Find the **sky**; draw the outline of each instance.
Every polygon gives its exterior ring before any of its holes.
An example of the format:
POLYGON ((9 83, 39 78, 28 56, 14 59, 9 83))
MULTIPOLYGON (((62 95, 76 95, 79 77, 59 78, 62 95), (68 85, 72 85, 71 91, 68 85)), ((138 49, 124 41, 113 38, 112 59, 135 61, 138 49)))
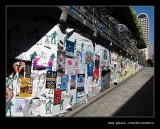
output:
POLYGON ((138 14, 143 13, 144 13, 148 14, 149 18, 150 30, 150 43, 153 43, 154 45, 154 6, 132 6, 136 12, 138 17, 138 14))

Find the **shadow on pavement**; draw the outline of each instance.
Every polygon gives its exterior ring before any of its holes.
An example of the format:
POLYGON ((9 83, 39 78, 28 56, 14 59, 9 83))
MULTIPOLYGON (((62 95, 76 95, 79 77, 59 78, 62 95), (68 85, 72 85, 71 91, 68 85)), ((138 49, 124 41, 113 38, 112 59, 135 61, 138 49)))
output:
POLYGON ((154 102, 153 97, 153 75, 144 85, 132 98, 117 111, 112 115, 115 116, 151 116, 149 117, 153 116, 153 100, 154 102))

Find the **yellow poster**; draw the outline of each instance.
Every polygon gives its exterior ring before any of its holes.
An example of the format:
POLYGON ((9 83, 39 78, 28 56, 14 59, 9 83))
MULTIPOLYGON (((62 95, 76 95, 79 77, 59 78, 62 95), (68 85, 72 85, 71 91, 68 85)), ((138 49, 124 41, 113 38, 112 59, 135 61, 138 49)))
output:
POLYGON ((30 85, 30 78, 20 78, 20 92, 19 97, 23 98, 27 97, 31 97, 32 95, 32 87, 30 85))

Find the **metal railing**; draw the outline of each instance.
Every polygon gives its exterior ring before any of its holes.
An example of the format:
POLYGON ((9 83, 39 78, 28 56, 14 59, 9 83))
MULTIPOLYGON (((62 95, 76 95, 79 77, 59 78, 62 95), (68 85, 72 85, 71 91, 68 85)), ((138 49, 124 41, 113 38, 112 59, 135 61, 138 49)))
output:
POLYGON ((118 34, 116 30, 116 25, 117 23, 120 24, 120 22, 113 18, 111 21, 109 18, 110 16, 104 18, 104 15, 102 11, 99 11, 97 7, 78 6, 68 6, 69 9, 74 13, 80 17, 84 19, 91 24, 95 26, 97 34, 98 33, 103 33, 107 36, 111 38, 111 39, 115 41, 114 44, 120 47, 125 51, 128 49, 130 50, 129 53, 130 55, 134 55, 139 61, 143 63, 145 59, 144 58, 139 52, 137 48, 129 43, 127 40, 128 39, 121 38, 123 37, 118 34))

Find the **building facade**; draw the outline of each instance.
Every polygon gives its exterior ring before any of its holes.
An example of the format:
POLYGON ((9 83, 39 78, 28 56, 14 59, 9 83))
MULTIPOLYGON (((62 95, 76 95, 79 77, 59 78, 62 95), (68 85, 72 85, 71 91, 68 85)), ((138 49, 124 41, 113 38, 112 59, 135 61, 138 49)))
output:
POLYGON ((146 61, 149 57, 149 37, 150 39, 149 34, 150 30, 149 25, 149 19, 148 14, 144 13, 140 13, 138 16, 139 21, 142 29, 144 40, 146 41, 147 45, 147 47, 145 47, 147 48, 140 50, 144 52, 146 56, 146 61))

